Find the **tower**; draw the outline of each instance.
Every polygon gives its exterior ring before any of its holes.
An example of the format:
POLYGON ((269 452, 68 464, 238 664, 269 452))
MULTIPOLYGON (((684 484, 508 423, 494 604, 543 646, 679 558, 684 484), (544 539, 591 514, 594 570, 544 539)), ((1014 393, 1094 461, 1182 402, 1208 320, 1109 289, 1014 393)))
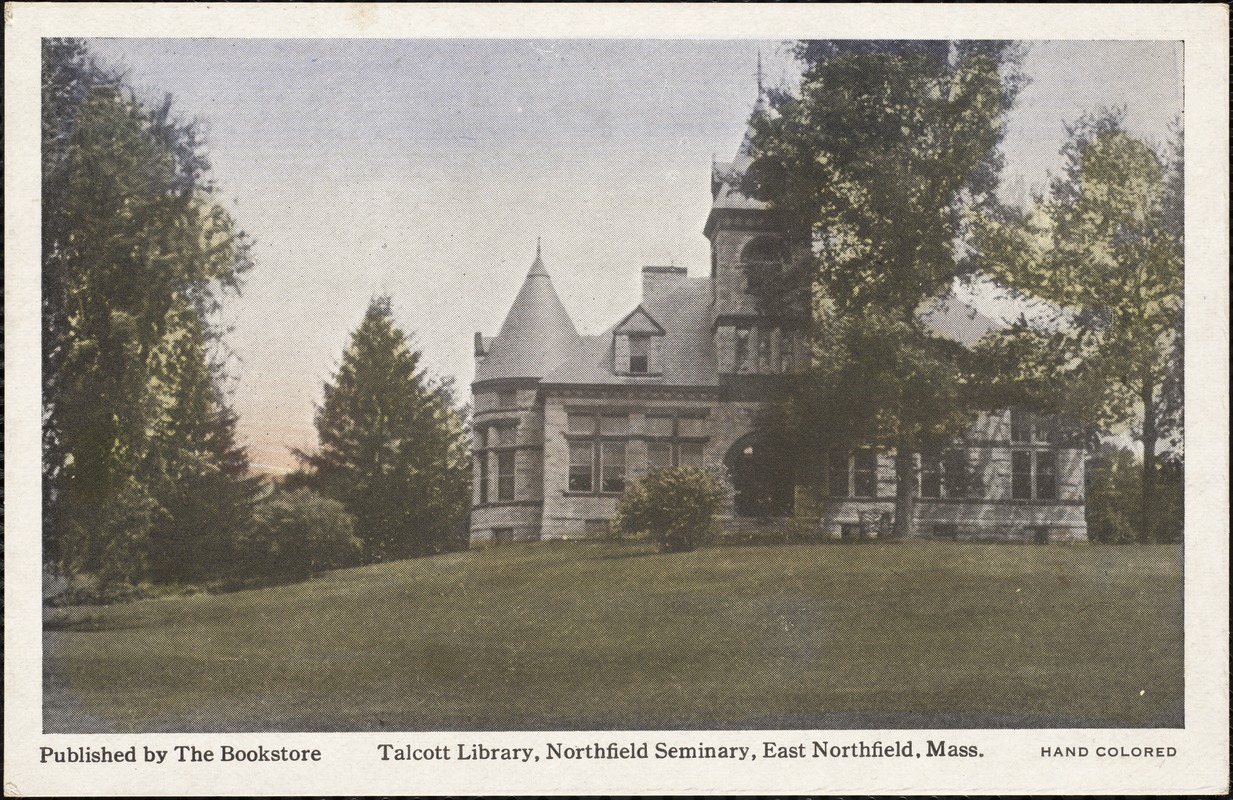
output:
MULTIPOLYGON (((721 380, 727 376, 779 374, 791 370, 800 354, 800 319, 782 309, 765 308, 750 288, 751 284, 782 272, 799 256, 799 245, 787 234, 777 214, 764 202, 741 193, 741 181, 760 167, 753 157, 753 130, 750 126, 732 162, 714 162, 711 181, 712 205, 703 231, 711 243, 712 328, 721 380)), ((759 87, 759 97, 753 113, 757 115, 768 113, 759 87)))
POLYGON ((475 334, 476 373, 472 388, 474 400, 472 541, 539 538, 543 497, 543 445, 544 413, 538 394, 539 379, 575 352, 581 339, 554 288, 543 262, 538 241, 536 256, 496 338, 475 334))

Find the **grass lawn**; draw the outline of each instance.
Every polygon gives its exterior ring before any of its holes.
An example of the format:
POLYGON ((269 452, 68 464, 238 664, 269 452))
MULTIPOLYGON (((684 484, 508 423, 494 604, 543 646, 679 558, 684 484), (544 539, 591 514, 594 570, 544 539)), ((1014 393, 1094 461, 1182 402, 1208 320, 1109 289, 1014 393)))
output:
POLYGON ((1178 547, 1036 546, 910 541, 708 548, 686 554, 659 555, 642 543, 530 543, 333 572, 305 583, 222 595, 164 598, 111 606, 51 610, 45 639, 44 726, 47 732, 117 731, 563 729, 1180 726, 1183 690, 1182 581, 1178 547))

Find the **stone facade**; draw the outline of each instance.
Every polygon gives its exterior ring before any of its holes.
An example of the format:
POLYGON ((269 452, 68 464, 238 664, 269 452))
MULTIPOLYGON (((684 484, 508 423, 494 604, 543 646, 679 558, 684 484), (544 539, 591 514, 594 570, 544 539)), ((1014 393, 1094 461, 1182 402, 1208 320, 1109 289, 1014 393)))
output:
MULTIPOLYGON (((885 450, 811 454, 824 469, 800 469, 764 449, 756 434, 756 420, 779 376, 801 366, 807 356, 801 315, 764 315, 748 286, 759 270, 777 270, 806 253, 783 234, 767 207, 739 193, 737 176, 750 167, 748 138, 732 163, 713 166, 712 208, 704 228, 712 251, 709 277, 692 278, 683 267, 644 267, 642 302, 600 336, 580 337, 559 300, 539 252, 497 337, 476 336, 475 455, 471 542, 604 537, 624 486, 654 468, 671 464, 701 464, 722 475, 727 491, 723 519, 734 526, 793 515, 822 534, 838 537, 882 530, 895 512, 894 454, 885 450)), ((1026 412, 999 410, 983 415, 939 462, 920 462, 914 517, 919 534, 945 537, 1085 541, 1083 452, 1026 412)), ((968 345, 993 328, 993 322, 954 302, 922 316, 938 332, 968 345)))

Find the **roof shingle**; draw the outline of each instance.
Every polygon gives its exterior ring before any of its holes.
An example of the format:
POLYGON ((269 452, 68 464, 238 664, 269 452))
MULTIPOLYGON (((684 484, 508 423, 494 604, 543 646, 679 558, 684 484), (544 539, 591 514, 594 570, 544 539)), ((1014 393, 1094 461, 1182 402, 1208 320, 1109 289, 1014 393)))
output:
POLYGON ((557 294, 537 249, 537 256, 498 334, 487 347, 487 355, 477 362, 475 382, 505 378, 541 378, 575 352, 581 342, 581 338, 557 294))

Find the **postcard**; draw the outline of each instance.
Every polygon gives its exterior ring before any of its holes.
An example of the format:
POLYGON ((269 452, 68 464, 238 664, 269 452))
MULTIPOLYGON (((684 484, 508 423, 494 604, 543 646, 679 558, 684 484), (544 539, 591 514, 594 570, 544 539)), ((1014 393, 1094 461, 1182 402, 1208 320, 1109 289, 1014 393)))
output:
POLYGON ((143 4, 6 4, 6 371, 5 796, 472 794, 1223 794, 1228 792, 1228 9, 1205 5, 143 4))

